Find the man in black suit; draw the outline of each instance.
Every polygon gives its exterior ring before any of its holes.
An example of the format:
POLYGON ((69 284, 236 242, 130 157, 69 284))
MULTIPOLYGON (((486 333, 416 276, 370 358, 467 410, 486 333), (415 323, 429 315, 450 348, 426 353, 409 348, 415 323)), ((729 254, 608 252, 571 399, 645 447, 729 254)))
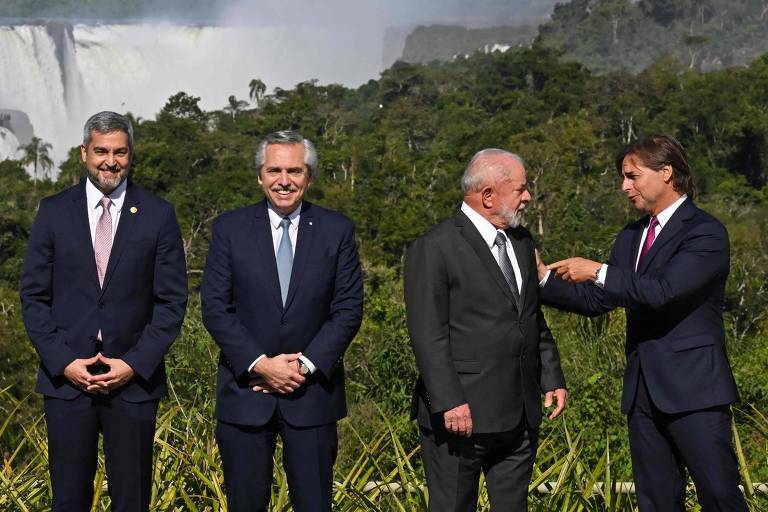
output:
POLYGON ((462 178, 464 201, 455 216, 437 225, 408 247, 405 265, 405 295, 408 328, 420 374, 414 395, 413 412, 420 426, 424 466, 430 498, 430 512, 476 511, 480 471, 484 473, 493 510, 527 510, 527 491, 537 447, 538 426, 542 417, 541 394, 545 393, 545 407, 557 403, 549 418, 556 418, 566 405, 567 392, 557 349, 540 309, 533 241, 529 232, 520 225, 522 211, 531 198, 526 186, 526 174, 521 157, 498 149, 486 149, 474 155, 462 178))
POLYGON ((346 415, 343 355, 362 321, 363 285, 352 221, 338 213, 302 200, 317 170, 317 155, 313 144, 296 132, 284 131, 268 135, 259 145, 256 152, 258 179, 266 199, 253 205, 224 214, 214 221, 201 292, 204 324, 221 349, 217 380, 216 435, 221 452, 229 511, 236 512, 266 511, 269 502, 276 437, 280 435, 283 442, 283 463, 287 475, 293 509, 298 512, 331 511, 332 471, 337 451, 336 422, 346 415))
POLYGON ((738 400, 738 393, 726 354, 722 311, 725 286, 729 270, 729 241, 725 226, 692 203, 696 192, 685 152, 677 140, 665 135, 652 135, 627 146, 616 158, 616 168, 622 178, 622 190, 637 209, 648 214, 619 232, 607 264, 574 257, 548 266, 557 273, 552 276, 539 260, 543 303, 585 315, 599 315, 620 306, 626 308, 626 366, 621 408, 628 416, 629 437, 639 509, 644 512, 685 511, 686 466, 694 482, 703 511, 747 511, 739 485, 739 473, 732 445, 730 404, 738 400))
POLYGON ((42 200, 30 236, 20 290, 25 327, 40 357, 36 391, 43 394, 48 436, 49 463, 55 512, 91 510, 99 437, 102 433, 112 511, 148 511, 151 492, 152 452, 156 413, 159 399, 167 394, 164 355, 180 331, 187 300, 186 268, 181 234, 172 206, 127 179, 133 155, 133 131, 129 119, 112 112, 100 112, 86 121, 81 151, 88 179, 58 194, 42 200))

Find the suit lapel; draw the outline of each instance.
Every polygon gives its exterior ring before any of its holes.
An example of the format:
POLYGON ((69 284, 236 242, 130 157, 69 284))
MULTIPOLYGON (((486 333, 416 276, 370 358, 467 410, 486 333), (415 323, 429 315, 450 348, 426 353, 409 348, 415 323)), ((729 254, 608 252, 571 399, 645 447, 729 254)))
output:
POLYGON ((82 247, 84 252, 83 259, 89 268, 88 274, 92 277, 93 285, 98 288, 99 286, 97 269, 95 259, 95 255, 90 233, 90 226, 88 217, 89 213, 85 188, 85 181, 83 180, 80 186, 79 192, 70 204, 70 213, 77 247, 82 247))
POLYGON ((636 270, 640 273, 644 273, 648 269, 654 258, 662 249, 665 245, 674 240, 679 232, 683 227, 684 223, 695 211, 693 207, 692 202, 688 199, 681 204, 661 230, 648 253, 643 260, 643 265, 636 270))
POLYGON ((102 289, 102 295, 108 286, 117 266, 128 241, 141 214, 140 201, 136 196, 135 189, 130 181, 128 181, 124 200, 115 234, 114 241, 110 253, 102 289))
POLYGON ((491 253, 489 248, 478 231, 467 216, 459 210, 455 217, 456 225, 462 236, 472 248, 481 262, 483 266, 493 277, 495 282, 513 305, 517 308, 517 304, 498 264, 491 253))
POLYGON ((255 212, 252 227, 252 232, 259 255, 259 260, 265 264, 259 266, 270 291, 270 294, 280 310, 283 308, 273 239, 271 231, 272 229, 269 219, 266 200, 255 205, 255 212))
POLYGON ((309 255, 313 253, 313 245, 315 241, 316 221, 311 203, 303 202, 300 216, 296 247, 294 253, 294 257, 288 293, 285 307, 286 311, 290 306, 300 285, 301 281, 305 274, 305 270, 309 255))

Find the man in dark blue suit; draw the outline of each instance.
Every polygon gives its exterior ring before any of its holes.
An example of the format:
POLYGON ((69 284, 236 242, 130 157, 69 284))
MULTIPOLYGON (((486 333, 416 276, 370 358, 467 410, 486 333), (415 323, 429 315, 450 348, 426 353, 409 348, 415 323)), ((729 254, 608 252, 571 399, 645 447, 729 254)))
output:
POLYGON ((41 359, 36 388, 43 396, 48 435, 49 463, 55 512, 91 510, 99 436, 102 432, 112 511, 148 511, 151 492, 152 450, 158 400, 167 393, 163 358, 181 328, 187 300, 186 271, 183 245, 173 206, 127 180, 133 153, 133 132, 129 119, 112 112, 100 112, 86 122, 81 153, 88 175, 85 181, 42 201, 30 236, 20 290, 25 327, 41 359))
POLYGON ((729 244, 727 231, 720 222, 693 204, 695 189, 684 149, 674 138, 655 134, 626 147, 617 157, 616 167, 623 179, 622 190, 637 209, 649 214, 619 232, 607 264, 574 257, 545 267, 539 260, 543 303, 585 315, 599 315, 619 306, 627 309, 626 367, 621 408, 628 416, 628 428, 638 502, 641 511, 684 511, 686 467, 694 483, 703 511, 747 511, 739 487, 739 473, 732 445, 730 404, 738 400, 738 393, 726 354, 722 312, 724 291, 729 269, 729 244))
POLYGON ((332 471, 337 451, 336 422, 346 415, 343 354, 357 332, 362 319, 363 285, 352 222, 342 215, 302 200, 317 170, 317 156, 313 143, 293 131, 271 133, 259 145, 255 154, 259 183, 266 197, 264 201, 222 215, 214 221, 201 292, 204 324, 221 348, 217 380, 216 435, 222 458, 229 510, 233 512, 267 511, 272 480, 273 458, 277 434, 283 440, 283 460, 295 512, 331 511, 332 471))

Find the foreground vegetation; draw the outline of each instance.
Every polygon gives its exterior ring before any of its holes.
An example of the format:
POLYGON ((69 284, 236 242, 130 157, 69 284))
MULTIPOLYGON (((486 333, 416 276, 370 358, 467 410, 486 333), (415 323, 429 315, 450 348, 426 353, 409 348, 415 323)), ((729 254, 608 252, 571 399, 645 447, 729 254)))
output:
MULTIPOLYGON (((504 147, 518 152, 526 159, 533 200, 526 217, 547 262, 575 254, 602 260, 620 228, 638 215, 618 192, 619 182, 611 166, 615 149, 641 134, 657 131, 675 134, 689 150, 704 208, 726 223, 732 240, 731 269, 724 306, 728 352, 743 399, 734 412, 743 481, 753 510, 768 509, 764 496, 752 496, 752 483, 768 481, 768 378, 764 372, 768 362, 768 236, 766 184, 768 163, 768 56, 747 67, 702 75, 672 60, 661 60, 640 74, 593 75, 580 65, 563 61, 557 51, 536 47, 429 66, 398 64, 357 90, 310 81, 269 93, 255 86, 251 104, 233 97, 223 111, 202 112, 197 99, 182 92, 171 97, 153 120, 136 119, 135 180, 175 204, 184 236, 192 298, 181 336, 167 358, 173 396, 162 404, 158 422, 154 504, 156 510, 221 510, 221 466, 212 434, 216 348, 201 323, 197 293, 207 248, 211 219, 222 212, 260 199, 253 167, 253 146, 261 136, 276 129, 295 128, 317 143, 322 167, 309 199, 344 212, 355 221, 366 281, 364 326, 346 356, 350 417, 341 423, 335 500, 339 510, 424 510, 426 501, 416 430, 407 415, 416 372, 406 333, 400 269, 404 246, 434 223, 449 216, 460 200, 459 176, 472 154, 482 147, 504 147), (389 492, 389 483, 397 483, 404 492, 389 492)), ((614 492, 614 483, 632 480, 624 417, 619 410, 625 319, 621 310, 594 320, 547 310, 547 317, 560 348, 572 401, 562 420, 544 423, 532 490, 555 481, 549 493, 530 492, 532 510, 635 510, 632 495, 614 492)), ((21 324, 17 289, 28 235, 39 198, 65 188, 83 176, 76 147, 55 181, 31 181, 18 161, 0 161, 0 390, 0 454, 0 510, 44 510, 51 505, 40 398, 32 394, 37 358, 21 324)), ((274 510, 287 510, 285 479, 277 469, 274 510)), ((108 508, 108 497, 100 495, 96 510, 108 508)))

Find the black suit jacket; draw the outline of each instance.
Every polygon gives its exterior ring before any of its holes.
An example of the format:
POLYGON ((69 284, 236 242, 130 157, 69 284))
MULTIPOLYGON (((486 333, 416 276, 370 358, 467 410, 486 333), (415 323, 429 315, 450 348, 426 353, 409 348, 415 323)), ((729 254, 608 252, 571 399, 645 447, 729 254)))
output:
POLYGON ((268 422, 278 406, 283 417, 293 426, 314 426, 333 422, 346 415, 343 358, 344 351, 357 333, 362 319, 363 285, 352 222, 343 215, 304 201, 302 206, 290 284, 285 308, 282 304, 277 267, 266 200, 254 205, 223 214, 214 221, 201 292, 204 323, 221 350, 217 382, 216 417, 229 423, 258 426, 268 422), (318 368, 300 389, 288 395, 256 393, 248 384, 248 368, 260 354, 272 355, 301 352, 318 368))
POLYGON ((24 322, 30 338, 41 358, 36 391, 49 396, 71 400, 82 393, 63 376, 63 369, 76 358, 87 358, 94 355, 94 338, 101 329, 104 355, 123 359, 135 372, 135 378, 114 392, 126 400, 137 402, 158 398, 167 393, 164 356, 181 329, 187 299, 186 269, 182 238, 172 205, 128 180, 124 203, 110 255, 103 288, 99 285, 88 219, 84 179, 80 184, 42 200, 30 236, 20 289, 24 322))
POLYGON ((641 366, 653 402, 661 410, 668 413, 692 411, 738 401, 737 389, 724 347, 725 335, 722 314, 724 290, 729 270, 729 243, 727 231, 721 223, 688 200, 683 202, 660 232, 641 267, 634 271, 643 230, 650 223, 647 216, 629 225, 619 233, 611 252, 604 290, 591 283, 572 285, 551 275, 542 291, 543 303, 586 315, 598 315, 619 306, 627 310, 626 344, 627 367, 625 373, 621 408, 626 413, 632 408, 641 366))
POLYGON ((442 412, 464 403, 470 405, 474 432, 483 433, 508 431, 518 427, 524 410, 529 426, 538 426, 541 419, 541 392, 565 387, 557 349, 541 311, 533 242, 529 232, 522 227, 506 230, 522 272, 521 309, 517 308, 511 292, 492 253, 469 218, 459 210, 454 217, 437 225, 408 247, 405 264, 405 295, 408 329, 420 374, 414 396, 414 413, 421 425, 433 429, 432 418, 442 425, 442 412))

